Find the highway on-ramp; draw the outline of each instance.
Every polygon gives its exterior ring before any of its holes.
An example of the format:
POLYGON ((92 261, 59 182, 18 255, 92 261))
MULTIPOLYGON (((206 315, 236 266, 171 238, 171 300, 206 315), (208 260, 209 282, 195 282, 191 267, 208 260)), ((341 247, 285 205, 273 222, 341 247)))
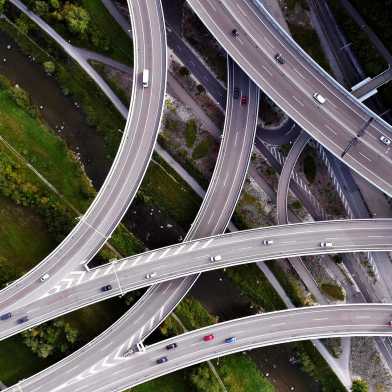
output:
POLYGON ((256 0, 217 1, 205 0, 187 0, 192 8, 223 47, 257 85, 298 124, 315 139, 354 170, 388 195, 392 197, 392 161, 389 147, 383 144, 379 139, 381 135, 389 135, 392 127, 363 105, 323 70, 305 53, 256 0), (316 92, 325 98, 325 104, 318 103, 313 96, 316 92), (278 63, 274 57, 279 53, 283 59, 285 64, 278 63), (351 147, 342 159, 341 155, 351 143, 351 147), (234 37, 232 30, 237 30, 239 37, 234 37))
MULTIPOLYGON (((148 252, 94 269, 81 275, 65 277, 53 291, 27 305, 13 309, 13 317, 0 323, 0 339, 4 339, 30 327, 77 309, 132 290, 209 270, 272 259, 319 254, 377 251, 392 251, 392 219, 366 219, 364 220, 346 220, 293 224, 255 229, 196 240, 148 252), (24 323, 17 323, 18 318, 28 315, 28 321, 24 323), (112 291, 101 291, 102 286, 112 284, 112 291), (211 261, 211 257, 220 255, 220 260, 211 261), (321 246, 326 242, 331 242, 331 246, 321 246), (263 241, 274 241, 268 244, 263 241)), ((164 292, 157 298, 166 301, 154 310, 154 318, 144 318, 150 307, 145 305, 139 316, 143 321, 143 332, 159 318, 159 313, 164 313, 169 298, 179 301, 175 293, 176 283, 171 288, 167 285, 164 292)))
MULTIPOLYGON (((299 308, 268 313, 237 319, 192 331, 146 347, 146 352, 133 354, 127 357, 122 356, 124 352, 119 352, 116 363, 108 363, 104 357, 100 359, 99 366, 90 367, 74 379, 69 379, 66 372, 56 379, 48 378, 44 388, 46 392, 118 392, 175 371, 204 361, 242 351, 264 346, 309 339, 351 336, 392 336, 392 329, 389 323, 392 313, 392 304, 348 304, 299 308), (165 346, 176 342, 177 348, 169 350, 165 346), (212 334, 215 338, 204 342, 203 337, 212 334), (167 357, 167 362, 158 364, 157 359, 167 357), (226 344, 225 339, 235 337, 236 341, 226 344)), ((23 392, 36 392, 41 391, 38 384, 22 382, 23 392)), ((19 391, 16 386, 5 391, 19 391)))
MULTIPOLYGON (((65 274, 71 271, 83 271, 83 264, 93 258, 110 236, 122 218, 137 192, 147 167, 154 148, 159 128, 165 92, 167 68, 165 30, 160 0, 152 1, 132 1, 130 7, 133 25, 134 43, 134 81, 129 114, 119 149, 109 173, 97 196, 85 214, 80 218, 78 223, 60 245, 37 266, 17 281, 0 291, 0 309, 12 308, 17 304, 28 303, 36 299, 56 283, 65 274), (149 69, 150 73, 149 88, 143 88, 141 84, 141 75, 144 69, 149 69), (48 272, 51 277, 44 283, 40 283, 40 277, 48 272)), ((16 5, 29 13, 25 6, 17 0, 11 0, 16 5)), ((50 34, 57 34, 53 30, 48 27, 50 34)))

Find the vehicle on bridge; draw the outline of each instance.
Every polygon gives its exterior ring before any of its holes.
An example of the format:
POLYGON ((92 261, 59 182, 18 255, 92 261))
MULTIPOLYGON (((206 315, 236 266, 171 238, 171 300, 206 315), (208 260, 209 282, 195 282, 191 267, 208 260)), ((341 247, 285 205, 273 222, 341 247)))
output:
POLYGON ((320 93, 315 93, 314 92, 313 97, 319 104, 323 104, 327 101, 326 100, 320 93))
POLYGON ((142 78, 142 82, 143 88, 147 88, 149 85, 149 69, 144 69, 143 72, 142 78))
POLYGON ((383 135, 381 136, 380 137, 380 141, 384 144, 388 146, 390 146, 392 142, 391 139, 390 139, 387 137, 383 135))
POLYGON ((168 362, 168 359, 165 355, 164 357, 158 358, 156 361, 157 364, 160 364, 168 362))
POLYGON ((11 312, 7 312, 9 313, 6 313, 0 316, 0 320, 6 320, 10 318, 11 318, 12 315, 11 312))
POLYGON ((330 248, 333 247, 333 243, 331 242, 321 242, 320 245, 320 247, 330 248))

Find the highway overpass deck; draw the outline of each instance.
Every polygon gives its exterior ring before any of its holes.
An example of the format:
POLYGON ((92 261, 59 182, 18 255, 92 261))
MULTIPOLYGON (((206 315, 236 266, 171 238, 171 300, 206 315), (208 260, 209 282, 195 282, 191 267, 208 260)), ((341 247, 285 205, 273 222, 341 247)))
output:
MULTIPOLYGON (((188 242, 148 252, 75 275, 70 274, 44 296, 24 306, 12 309, 13 317, 2 322, 0 326, 0 339, 4 339, 33 326, 80 308, 129 291, 205 271, 254 262, 297 256, 351 252, 392 251, 392 219, 369 219, 367 220, 347 220, 293 224, 256 229, 222 235, 188 242), (23 323, 17 323, 18 318, 28 315, 29 321, 23 323), (101 287, 109 284, 113 287, 111 291, 101 291, 101 287), (210 257, 221 255, 221 260, 211 261, 210 257), (326 242, 331 242, 333 246, 321 246, 326 242), (263 243, 270 240, 274 242, 269 244, 263 243), (146 274, 155 274, 149 278, 146 274)), ((174 285, 172 292, 167 285, 165 295, 159 298, 176 298, 174 285)), ((154 311, 152 321, 157 316, 154 311)), ((159 311, 165 312, 162 306, 159 311)))
MULTIPOLYGON (((134 68, 133 87, 129 112, 113 95, 108 85, 99 78, 92 78, 101 80, 100 87, 113 99, 113 103, 123 115, 128 116, 120 146, 109 173, 94 201, 75 227, 57 248, 32 270, 0 292, 0 308, 13 307, 17 304, 27 303, 43 294, 53 282, 73 270, 80 268, 80 261, 87 262, 98 252, 118 225, 137 192, 150 160, 156 141, 162 113, 166 83, 167 64, 165 30, 160 0, 146 1, 132 1, 130 9, 133 23, 134 43, 134 68), (142 88, 141 75, 144 69, 150 69, 149 88, 142 88), (52 277, 47 283, 40 283, 40 277, 48 272, 52 277)), ((18 0, 12 0, 12 3, 25 13, 67 51, 74 50, 50 26, 18 0)), ((98 75, 87 62, 80 59, 80 63, 91 76, 98 75)), ((72 52, 73 57, 78 55, 72 52)))
MULTIPOLYGON (((233 320, 192 331, 146 347, 146 352, 136 353, 124 358, 124 351, 119 351, 115 357, 101 356, 98 362, 88 368, 76 378, 70 380, 66 372, 42 378, 39 374, 17 384, 26 392, 37 392, 43 384, 46 392, 101 392, 118 392, 183 368, 208 360, 242 351, 264 346, 309 339, 352 336, 392 336, 392 329, 389 323, 392 313, 392 304, 350 304, 342 305, 307 307, 267 313, 233 320), (202 337, 213 333, 215 339, 205 342, 202 337), (166 346, 173 342, 177 343, 177 348, 167 351, 166 346), (167 357, 168 362, 159 364, 155 361, 163 356, 167 357), (228 337, 236 337, 235 341, 231 343, 224 342, 228 337)), ((14 387, 5 391, 18 390, 14 387)))
POLYGON ((257 0, 219 1, 219 7, 207 0, 188 0, 188 2, 214 36, 231 56, 262 90, 298 124, 320 143, 354 170, 387 194, 392 196, 392 160, 389 153, 389 148, 380 142, 379 137, 392 131, 390 126, 356 99, 315 63, 274 20, 257 0), (358 141, 342 158, 341 156, 346 147, 356 136, 358 141), (319 104, 312 96, 316 93, 321 94, 326 100, 324 104, 319 104), (357 134, 370 118, 373 119, 362 136, 358 138, 357 134), (277 53, 281 54, 285 64, 280 64, 273 58, 277 53), (236 39, 232 33, 234 28, 239 35, 236 39))

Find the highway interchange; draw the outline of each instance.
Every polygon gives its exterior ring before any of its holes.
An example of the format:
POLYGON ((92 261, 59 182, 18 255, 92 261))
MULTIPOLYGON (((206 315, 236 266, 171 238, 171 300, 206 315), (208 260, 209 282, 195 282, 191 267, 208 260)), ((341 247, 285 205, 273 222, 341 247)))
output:
MULTIPOLYGON (((140 288, 209 270, 247 263, 293 256, 349 252, 392 251, 392 219, 370 219, 368 220, 344 220, 284 225, 249 230, 196 240, 151 251, 134 256, 75 275, 71 273, 63 279, 43 297, 33 300, 29 304, 13 309, 14 317, 2 322, 0 326, 0 340, 9 337, 30 327, 77 309, 120 294, 140 288), (22 324, 17 323, 17 319, 27 314, 30 320, 22 324), (100 288, 111 283, 113 290, 102 292, 100 288), (219 254, 223 259, 212 262, 210 258, 219 254), (325 242, 329 242, 333 245, 327 248, 320 245, 325 242), (146 274, 156 273, 150 278, 146 278, 146 274), (263 241, 274 241, 267 246, 263 241)), ((176 282, 170 289, 170 299, 176 303, 187 291, 175 294, 176 282)), ((160 292, 161 306, 156 309, 154 321, 162 310, 162 306, 167 304, 162 293, 167 291, 167 284, 160 292)), ((144 309, 139 315, 144 319, 144 326, 149 325, 152 319, 145 319, 144 309)))
POLYGON ((262 6, 255 6, 256 0, 221 1, 215 2, 207 0, 188 0, 189 4, 222 46, 260 88, 299 125, 315 139, 340 159, 345 148, 370 118, 374 119, 358 143, 344 156, 343 161, 354 170, 388 195, 392 195, 392 169, 392 161, 387 152, 388 148, 379 141, 380 136, 389 134, 391 127, 357 100, 315 63, 270 16, 262 6), (324 105, 318 104, 313 97, 313 93, 320 93, 326 100, 324 105), (278 52, 286 60, 283 65, 277 63, 274 57, 278 52), (236 27, 240 36, 234 40, 231 32, 236 27))
MULTIPOLYGON (((36 267, 17 281, 0 291, 0 308, 4 308, 30 300, 32 292, 37 297, 48 289, 47 283, 42 284, 39 280, 44 273, 50 273, 52 281, 70 271, 82 268, 82 264, 87 263, 103 246, 121 220, 136 194, 146 170, 154 148, 160 124, 166 83, 166 45, 162 12, 160 0, 146 2, 142 1, 133 1, 131 11, 134 28, 134 81, 129 114, 120 146, 110 171, 98 194, 89 208, 63 242, 36 267), (142 89, 140 76, 144 68, 151 69, 150 89, 142 89), (148 20, 156 20, 154 24, 149 24, 148 20)), ((20 7, 24 6, 18 1, 13 0, 20 7)))
MULTIPOLYGON (((114 358, 134 341, 143 340, 170 312, 186 293, 201 271, 242 263, 299 255, 371 250, 391 250, 392 225, 389 220, 346 221, 299 225, 302 229, 296 231, 297 225, 279 226, 195 241, 133 257, 87 272, 82 267, 101 247, 119 222, 136 193, 152 153, 161 116, 166 77, 166 45, 160 0, 152 2, 130 1, 135 48, 135 77, 129 119, 116 160, 102 189, 91 207, 65 241, 35 269, 19 281, 0 292, 0 308, 21 315, 28 313, 31 317, 29 323, 16 325, 14 319, 1 324, 0 337, 5 338, 26 328, 83 306, 126 291, 160 282, 165 282, 151 288, 142 299, 112 330, 123 331, 114 358), (153 69, 150 88, 142 90, 138 77, 144 68, 153 69), (49 269, 51 277, 47 284, 37 284, 39 277, 49 269), (98 289, 107 282, 113 285, 113 291, 102 293, 98 289), (155 277, 146 281, 145 275, 152 272, 149 263, 154 263, 155 277), (124 320, 132 321, 135 325, 124 334, 124 320), (222 261, 212 263, 209 258, 216 253, 222 255, 222 261), (333 241, 333 248, 320 248, 320 242, 333 241), (272 246, 263 245, 262 241, 274 237, 272 246), (60 269, 61 256, 67 260, 60 269), (128 136, 129 130, 138 130, 140 136, 135 132, 128 136), (247 247, 237 247, 246 241, 247 247), (346 235, 336 237, 338 231, 346 235)), ((298 58, 279 30, 269 35, 276 27, 265 14, 262 24, 252 1, 223 2, 221 7, 215 7, 211 1, 187 0, 228 51, 255 82, 310 134, 337 156, 369 115, 368 111, 326 77, 322 83, 317 69, 300 52, 298 58), (290 69, 273 73, 274 90, 266 81, 273 67, 279 67, 272 58, 278 47, 290 69), (318 107, 311 96, 316 90, 328 98, 324 108, 318 107), (285 98, 289 87, 298 92, 296 109, 285 98), (234 40, 230 35, 232 28, 240 26, 240 37, 234 40), (256 50, 254 44, 261 45, 254 37, 264 37, 265 43, 256 50), (219 25, 210 22, 214 13, 219 25), (334 131, 330 129, 334 122, 338 125, 334 131), (255 70, 250 63, 263 67, 255 70), (269 29, 258 31, 268 24, 269 29), (234 13, 240 20, 233 21, 234 13)), ((204 202, 187 238, 199 238, 224 232, 239 196, 248 166, 255 133, 259 90, 245 75, 241 80, 241 72, 232 72, 236 64, 228 60, 228 97, 224 135, 214 174, 204 202), (246 91, 249 103, 244 107, 233 96, 233 86, 240 86, 241 94, 246 91), (239 75, 239 80, 229 81, 235 75, 239 75)), ((323 308, 320 312, 336 312, 333 323, 321 323, 320 334, 297 334, 295 330, 282 328, 280 341, 269 336, 254 343, 254 347, 275 342, 323 336, 335 327, 335 335, 372 335, 391 334, 385 326, 392 309, 387 306, 366 305, 364 318, 349 317, 351 313, 323 308), (372 325, 363 322, 370 314, 378 314, 372 325), (347 317, 347 326, 338 325, 342 317, 347 317)), ((392 165, 386 150, 377 139, 381 129, 385 134, 390 129, 372 113, 373 121, 359 143, 346 154, 344 162, 391 196, 392 184, 384 168, 392 165), (376 162, 368 157, 380 159, 376 162)), ((81 373, 74 378, 67 376, 72 382, 54 390, 120 390, 184 366, 231 352, 226 346, 214 353, 178 351, 178 361, 169 362, 150 374, 135 372, 135 378, 118 379, 100 389, 90 380, 85 383, 81 373), (76 380, 81 381, 77 388, 72 383, 76 380)), ((51 388, 48 376, 55 366, 23 383, 23 390, 39 391, 34 384, 38 378, 45 388, 51 388)), ((108 331, 92 342, 91 346, 110 335, 108 331)), ((247 327, 245 339, 251 337, 255 330, 247 327)), ((250 347, 239 342, 236 351, 250 347)), ((230 322, 242 328, 243 320, 230 322)), ((150 349, 142 357, 148 362, 150 349)), ((190 333, 200 337, 203 330, 190 333)), ((78 360, 78 352, 68 358, 78 360)), ((298 309, 299 319, 306 310, 298 309)), ((162 349, 164 342, 154 346, 162 349)), ((137 367, 146 363, 138 360, 137 367)), ((68 373, 75 369, 68 365, 68 373)))

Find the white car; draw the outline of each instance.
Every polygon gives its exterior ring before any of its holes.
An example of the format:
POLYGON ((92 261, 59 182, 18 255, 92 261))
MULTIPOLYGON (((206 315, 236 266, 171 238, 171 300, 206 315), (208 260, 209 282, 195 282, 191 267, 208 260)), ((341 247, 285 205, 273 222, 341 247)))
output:
POLYGON ((391 139, 390 139, 387 137, 383 135, 381 136, 380 137, 380 141, 384 144, 388 146, 390 146, 392 142, 391 139))
POLYGON ((151 272, 153 273, 149 273, 145 275, 146 280, 147 279, 150 279, 156 276, 158 274, 155 272, 151 272))
POLYGON ((222 260, 222 256, 221 255, 217 255, 215 256, 211 256, 210 259, 211 262, 215 262, 220 261, 222 260))
POLYGON ((264 240, 263 243, 264 245, 269 246, 267 245, 271 245, 275 242, 272 240, 264 240))
POLYGON ((318 93, 314 93, 313 96, 313 97, 318 103, 323 104, 327 101, 326 100, 322 95, 318 93))
POLYGON ((328 248, 333 247, 333 243, 331 242, 321 242, 320 245, 320 247, 324 247, 328 248))
POLYGON ((47 273, 45 273, 45 274, 41 276, 40 281, 43 282, 47 280, 48 278, 49 280, 50 275, 47 273))

